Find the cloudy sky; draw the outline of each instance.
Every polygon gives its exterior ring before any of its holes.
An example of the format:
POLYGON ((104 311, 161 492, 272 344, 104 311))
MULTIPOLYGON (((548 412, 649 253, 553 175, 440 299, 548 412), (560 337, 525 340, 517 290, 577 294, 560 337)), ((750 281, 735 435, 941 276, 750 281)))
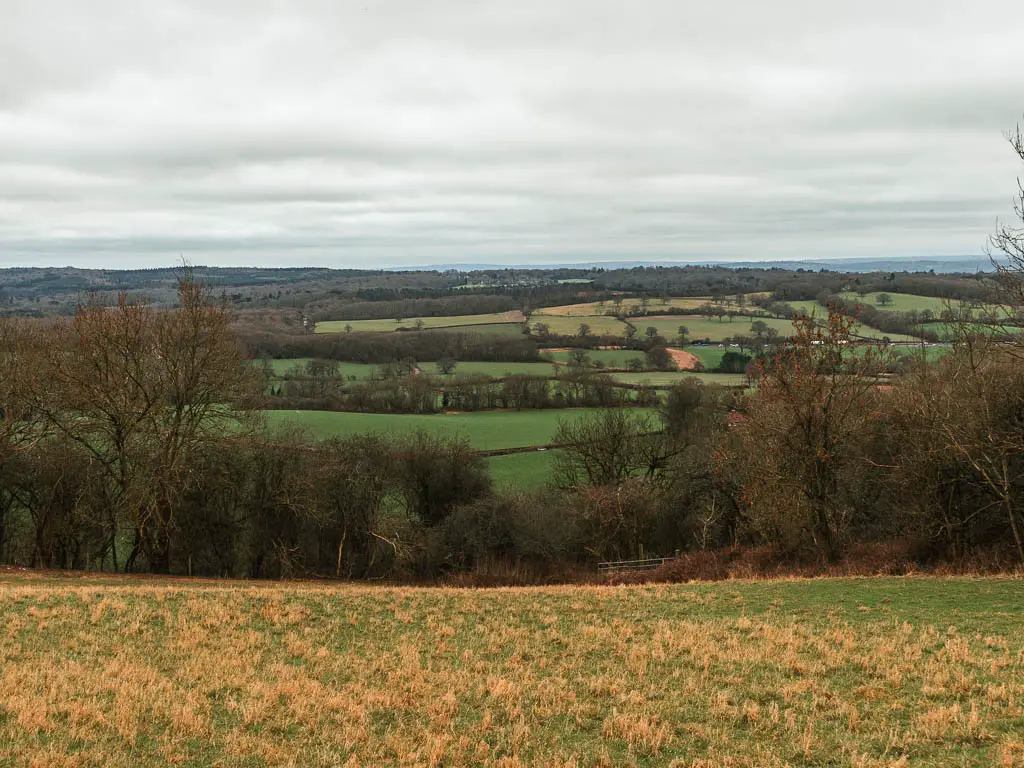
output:
POLYGON ((1024 115, 1024 13, 1010 0, 859 0, 856 4, 819 0, 623 0, 465 0, 0 0, 0 265, 154 266, 188 260, 196 264, 374 266, 483 262, 503 264, 630 259, 761 259, 977 254, 999 218, 1008 219, 1020 166, 1002 135, 1024 115))

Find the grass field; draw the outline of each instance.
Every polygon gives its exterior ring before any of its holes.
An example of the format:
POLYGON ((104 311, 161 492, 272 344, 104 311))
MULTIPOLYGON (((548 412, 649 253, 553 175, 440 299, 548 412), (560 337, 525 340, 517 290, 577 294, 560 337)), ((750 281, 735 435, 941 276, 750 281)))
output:
POLYGON ((890 304, 883 306, 878 302, 879 293, 868 293, 863 298, 852 292, 841 294, 846 299, 875 307, 882 310, 903 312, 931 310, 936 316, 950 305, 956 310, 960 303, 954 300, 950 302, 944 299, 918 295, 887 292, 891 300, 890 304))
POLYGON ((684 350, 698 357, 701 361, 705 369, 712 369, 719 366, 724 355, 728 349, 714 346, 687 345, 684 350))
POLYGON ((506 322, 495 324, 480 324, 461 326, 441 327, 426 329, 427 333, 433 332, 437 333, 454 332, 495 337, 513 338, 522 336, 524 331, 523 327, 520 323, 512 322, 506 322))
POLYGON ((534 315, 531 321, 531 327, 535 327, 539 323, 545 323, 552 334, 569 336, 577 335, 580 325, 585 323, 589 326, 591 335, 598 335, 625 336, 626 324, 613 317, 605 316, 588 316, 578 317, 556 316, 542 316, 534 315))
POLYGON ((560 409, 516 411, 486 411, 469 413, 420 415, 334 412, 330 411, 264 411, 270 428, 299 427, 307 430, 316 438, 344 437, 364 433, 378 433, 398 436, 411 434, 421 429, 432 433, 463 436, 478 450, 491 450, 549 444, 557 428, 559 419, 572 420, 601 409, 560 409))
POLYGON ((675 316, 637 318, 635 323, 639 333, 643 334, 648 326, 656 327, 661 335, 669 339, 677 337, 679 325, 686 325, 691 340, 702 340, 707 339, 715 343, 734 336, 752 336, 750 329, 752 322, 759 320, 778 331, 780 337, 786 337, 793 333, 792 321, 774 318, 756 318, 748 316, 736 316, 731 322, 727 317, 720 321, 716 319, 709 319, 693 316, 681 317, 675 316))
POLYGON ((424 329, 515 323, 521 323, 523 319, 521 313, 514 312, 457 316, 392 319, 322 321, 316 324, 316 333, 343 333, 350 325, 353 332, 391 332, 399 330, 414 330, 418 321, 422 321, 424 329))
POLYGON ((1024 610, 1024 580, 890 578, 715 583, 697 586, 561 587, 478 590, 288 583, 240 583, 21 576, 0 576, 0 765, 109 766, 503 766, 678 766, 687 768, 788 766, 1019 766, 1024 764, 1024 610))
POLYGON ((488 457, 487 461, 492 480, 496 488, 501 489, 508 488, 516 490, 535 488, 551 480, 553 469, 553 459, 558 450, 536 451, 488 457))
MULTIPOLYGON (((591 363, 600 362, 606 367, 613 368, 617 367, 622 368, 628 367, 629 361, 637 359, 644 361, 644 352, 637 350, 585 350, 591 363)), ((570 359, 571 353, 563 350, 557 351, 542 350, 542 354, 557 362, 568 363, 570 359)))

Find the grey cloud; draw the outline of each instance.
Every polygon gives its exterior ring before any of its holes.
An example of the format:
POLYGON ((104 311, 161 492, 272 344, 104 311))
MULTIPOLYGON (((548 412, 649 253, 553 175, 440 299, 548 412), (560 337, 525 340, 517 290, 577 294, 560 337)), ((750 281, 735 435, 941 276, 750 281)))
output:
POLYGON ((1008 215, 1017 167, 1001 135, 1024 111, 1024 23, 1009 0, 833 3, 799 0, 693 3, 676 0, 491 2, 204 0, 126 3, 115 0, 0 0, 0 263, 167 264, 184 254, 196 263, 312 263, 336 266, 482 261, 565 261, 574 258, 783 258, 979 252, 997 217, 1008 215))

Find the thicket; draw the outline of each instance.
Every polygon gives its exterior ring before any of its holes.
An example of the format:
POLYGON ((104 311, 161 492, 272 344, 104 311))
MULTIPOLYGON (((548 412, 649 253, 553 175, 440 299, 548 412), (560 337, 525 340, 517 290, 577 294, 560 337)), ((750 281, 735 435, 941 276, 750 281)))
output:
POLYGON ((438 360, 448 356, 456 359, 492 362, 530 362, 540 360, 537 343, 530 338, 494 336, 466 331, 439 330, 413 331, 397 333, 291 334, 262 331, 239 330, 238 336, 253 357, 287 358, 310 357, 342 361, 382 364, 410 358, 420 360, 438 360))
POLYGON ((312 309, 312 317, 317 321, 328 320, 395 319, 422 317, 449 316, 498 313, 519 309, 519 302, 510 296, 468 294, 447 296, 436 298, 420 298, 385 301, 329 302, 320 302, 312 309))

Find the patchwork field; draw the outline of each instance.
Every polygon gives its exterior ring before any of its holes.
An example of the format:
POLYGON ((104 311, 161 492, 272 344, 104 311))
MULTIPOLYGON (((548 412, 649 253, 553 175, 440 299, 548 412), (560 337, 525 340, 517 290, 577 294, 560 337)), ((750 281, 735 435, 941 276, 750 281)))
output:
POLYGON ((627 325, 614 317, 604 316, 542 316, 534 315, 531 321, 531 328, 535 328, 538 323, 542 323, 548 326, 550 333, 568 336, 577 335, 581 324, 589 325, 590 335, 599 335, 624 336, 627 325))
POLYGON ((780 766, 1020 766, 1024 761, 1021 704, 1024 694, 1024 581, 1004 579, 877 578, 635 587, 560 587, 483 590, 398 588, 295 583, 269 584, 0 575, 0 765, 123 766, 173 765, 418 766, 780 766))
POLYGON ((580 418, 599 409, 572 408, 561 409, 510 411, 486 411, 470 413, 440 414, 389 414, 322 411, 263 411, 271 428, 297 427, 308 430, 315 438, 343 437, 365 433, 377 433, 398 436, 407 435, 421 429, 432 433, 463 436, 478 450, 492 450, 549 444, 557 428, 560 419, 567 421, 580 418))
POLYGON ((757 318, 746 316, 737 316, 730 320, 727 316, 721 320, 704 318, 693 316, 657 316, 637 319, 635 323, 639 333, 643 334, 647 327, 655 327, 661 335, 669 339, 676 338, 680 324, 686 326, 691 340, 708 340, 716 343, 735 336, 752 336, 750 328, 753 321, 763 321, 768 327, 775 328, 781 337, 790 336, 793 331, 792 321, 774 318, 757 318))
POLYGON ((415 330, 419 321, 424 329, 523 323, 524 318, 519 311, 512 312, 454 316, 393 319, 356 320, 344 320, 322 321, 316 324, 316 333, 345 333, 350 327, 353 332, 392 332, 402 330, 415 330))

